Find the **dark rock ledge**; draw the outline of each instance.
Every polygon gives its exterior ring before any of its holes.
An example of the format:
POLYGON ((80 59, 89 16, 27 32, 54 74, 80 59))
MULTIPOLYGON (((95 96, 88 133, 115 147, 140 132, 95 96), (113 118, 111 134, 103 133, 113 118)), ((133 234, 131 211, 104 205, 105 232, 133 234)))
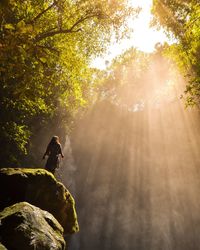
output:
POLYGON ((6 208, 0 213, 0 221, 1 219, 0 231, 1 239, 2 243, 6 245, 7 249, 21 249, 32 250, 37 249, 46 250, 53 249, 57 250, 61 250, 65 249, 65 242, 63 236, 63 229, 58 222, 50 213, 30 204, 26 202, 21 202, 6 208))
POLYGON ((63 238, 63 234, 69 234, 77 232, 79 229, 75 207, 75 203, 73 198, 69 191, 65 188, 63 184, 57 181, 53 175, 44 169, 37 169, 5 168, 0 170, 0 241, 3 245, 0 244, 0 249, 19 250, 39 249, 43 250, 52 249, 58 250, 65 249, 65 243, 63 238), (11 243, 17 241, 21 243, 19 245, 18 243, 10 245, 11 243), (12 223, 9 223, 10 219, 12 223), (37 241, 38 245, 35 245, 37 241))

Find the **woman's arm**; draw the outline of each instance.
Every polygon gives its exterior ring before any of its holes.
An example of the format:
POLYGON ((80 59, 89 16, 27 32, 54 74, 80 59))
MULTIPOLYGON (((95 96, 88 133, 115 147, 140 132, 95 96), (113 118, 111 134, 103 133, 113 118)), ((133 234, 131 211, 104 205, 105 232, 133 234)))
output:
POLYGON ((49 148, 49 144, 44 154, 42 159, 45 159, 45 157, 47 154, 48 156, 50 152, 49 148))
POLYGON ((64 158, 64 155, 63 154, 61 144, 60 147, 60 153, 62 158, 64 158))

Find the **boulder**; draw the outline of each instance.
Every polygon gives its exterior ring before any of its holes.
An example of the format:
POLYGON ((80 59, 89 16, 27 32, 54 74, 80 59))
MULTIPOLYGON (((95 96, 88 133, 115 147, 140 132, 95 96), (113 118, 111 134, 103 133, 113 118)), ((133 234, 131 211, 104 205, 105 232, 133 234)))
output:
POLYGON ((0 170, 0 211, 6 207, 12 205, 16 203, 25 201, 40 208, 49 212, 57 219, 64 229, 64 233, 73 233, 79 230, 75 208, 75 203, 73 198, 69 191, 65 188, 63 184, 57 181, 53 175, 49 172, 43 169, 28 169, 16 168, 18 169, 10 168, 4 168, 0 170))
POLYGON ((0 234, 2 243, 10 250, 14 249, 17 250, 32 250, 36 249, 49 250, 65 250, 65 242, 63 236, 63 229, 56 219, 48 212, 41 209, 26 202, 21 202, 6 208, 0 213, 0 234))
POLYGON ((7 248, 3 245, 0 243, 0 250, 7 250, 7 248))

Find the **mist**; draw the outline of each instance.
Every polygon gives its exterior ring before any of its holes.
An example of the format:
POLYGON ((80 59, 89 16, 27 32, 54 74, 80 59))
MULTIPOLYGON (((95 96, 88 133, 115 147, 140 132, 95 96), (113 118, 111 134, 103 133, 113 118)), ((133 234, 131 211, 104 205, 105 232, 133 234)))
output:
POLYGON ((199 199, 200 185, 200 123, 199 112, 197 108, 185 108, 184 100, 180 98, 184 90, 185 82, 179 74, 169 74, 169 66, 157 59, 152 61, 140 79, 139 85, 134 82, 134 68, 129 67, 129 72, 123 81, 127 83, 115 90, 114 98, 105 98, 96 103, 77 124, 71 136, 67 137, 64 151, 65 157, 61 167, 57 174, 66 185, 75 197, 80 227, 80 232, 71 238, 70 246, 71 250, 186 250, 195 250, 200 249, 200 203, 199 199))

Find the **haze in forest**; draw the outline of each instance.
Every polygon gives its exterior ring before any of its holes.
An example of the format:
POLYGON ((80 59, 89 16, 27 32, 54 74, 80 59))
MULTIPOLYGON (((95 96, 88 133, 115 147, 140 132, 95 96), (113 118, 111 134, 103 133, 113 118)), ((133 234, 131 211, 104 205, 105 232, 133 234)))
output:
POLYGON ((185 86, 185 81, 174 65, 163 57, 158 52, 151 55, 147 55, 140 52, 132 51, 138 55, 127 64, 116 68, 114 79, 115 83, 108 81, 99 100, 76 124, 75 129, 71 136, 71 145, 69 139, 65 149, 70 156, 68 160, 63 162, 60 174, 64 181, 70 185, 76 198, 81 232, 72 238, 70 247, 74 250, 86 249, 127 250, 133 249, 142 250, 178 249, 179 250, 198 249, 199 243, 199 229, 198 225, 200 204, 198 200, 199 187, 199 152, 200 139, 199 110, 190 108, 186 109, 184 101, 181 97, 185 86), (148 62, 148 66, 143 65, 142 61, 148 62))
POLYGON ((151 1, 128 1, 129 5, 126 0, 58 1, 16 1, 0 1, 0 106, 0 135, 2 150, 0 151, 1 167, 15 167, 44 168, 44 163, 41 159, 52 135, 58 135, 61 139, 65 157, 55 177, 64 183, 75 198, 80 228, 80 233, 70 237, 69 249, 76 250, 166 250, 199 250, 200 240, 199 236, 200 230, 200 204, 198 195, 200 190, 199 154, 200 146, 199 105, 200 87, 200 20, 199 16, 200 8, 199 0, 187 1, 153 0, 152 7, 153 24, 174 38, 172 43, 166 43, 162 35, 154 40, 158 33, 148 30, 142 26, 145 19, 149 22, 151 1), (142 22, 138 17, 137 2, 144 6, 142 22), (106 67, 101 67, 101 62, 97 61, 98 67, 92 67, 92 60, 101 57, 106 67), (119 47, 113 45, 113 41, 119 41, 119 47), (136 25, 131 24, 133 19, 136 25), (148 48, 150 44, 153 51, 148 48))
POLYGON ((154 52, 156 44, 160 43, 161 44, 166 43, 164 42, 172 43, 166 35, 163 29, 161 28, 151 26, 151 22, 153 18, 151 11, 153 3, 152 0, 144 0, 140 1, 134 0, 130 0, 129 2, 132 6, 136 8, 140 8, 140 11, 137 17, 133 19, 131 17, 129 20, 129 27, 131 27, 132 31, 129 38, 123 40, 117 43, 113 41, 113 44, 109 48, 107 53, 101 57, 97 57, 93 60, 91 65, 100 69, 105 69, 109 61, 111 61, 114 57, 118 56, 124 52, 132 47, 144 52, 149 53, 154 52))

